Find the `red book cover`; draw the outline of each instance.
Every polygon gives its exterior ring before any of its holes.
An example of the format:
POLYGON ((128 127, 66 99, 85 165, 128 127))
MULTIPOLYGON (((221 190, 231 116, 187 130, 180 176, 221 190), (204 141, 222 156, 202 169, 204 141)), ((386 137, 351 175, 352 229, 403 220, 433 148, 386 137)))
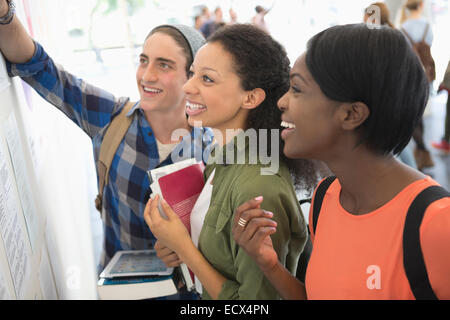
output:
POLYGON ((203 174, 204 166, 202 162, 197 164, 193 165, 166 175, 158 179, 158 181, 162 195, 165 200, 180 218, 190 233, 190 214, 204 186, 204 179, 203 174))

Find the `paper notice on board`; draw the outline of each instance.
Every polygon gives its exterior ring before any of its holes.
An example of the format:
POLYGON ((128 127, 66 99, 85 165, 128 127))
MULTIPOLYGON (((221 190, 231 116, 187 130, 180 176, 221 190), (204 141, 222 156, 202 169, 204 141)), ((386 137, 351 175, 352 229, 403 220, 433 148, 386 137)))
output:
POLYGON ((12 178, 6 162, 6 153, 3 149, 3 145, 0 143, 0 233, 2 237, 16 294, 17 299, 24 299, 25 284, 29 281, 28 280, 31 271, 30 258, 26 245, 26 233, 22 226, 19 219, 21 214, 18 200, 14 191, 13 178, 12 178))
POLYGON ((31 190, 27 173, 25 159, 23 153, 22 144, 20 138, 17 123, 13 112, 11 113, 7 121, 5 128, 5 134, 12 162, 20 200, 24 214, 32 251, 35 248, 38 235, 38 230, 39 226, 37 213, 31 190))
POLYGON ((8 76, 6 67, 3 56, 0 53, 0 92, 10 86, 9 76, 8 76))

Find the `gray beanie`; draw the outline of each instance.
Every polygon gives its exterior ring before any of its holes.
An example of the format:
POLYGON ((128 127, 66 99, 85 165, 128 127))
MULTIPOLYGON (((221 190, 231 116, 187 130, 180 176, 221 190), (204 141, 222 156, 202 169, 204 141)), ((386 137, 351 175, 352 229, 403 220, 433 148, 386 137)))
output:
POLYGON ((203 35, 194 28, 192 27, 180 24, 168 24, 166 25, 160 25, 156 27, 151 31, 158 29, 162 27, 167 27, 172 28, 178 31, 185 39, 189 45, 191 51, 192 57, 193 59, 199 48, 205 44, 205 39, 203 35))

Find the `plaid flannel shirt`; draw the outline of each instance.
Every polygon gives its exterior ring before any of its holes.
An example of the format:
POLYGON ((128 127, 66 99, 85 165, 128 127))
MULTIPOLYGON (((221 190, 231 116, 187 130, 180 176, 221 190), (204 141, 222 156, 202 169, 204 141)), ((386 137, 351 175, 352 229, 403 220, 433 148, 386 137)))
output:
MULTIPOLYGON (((134 116, 131 125, 117 150, 112 162, 109 175, 109 182, 104 190, 102 214, 105 238, 100 267, 104 267, 118 250, 135 250, 152 248, 155 240, 143 217, 145 206, 151 192, 147 171, 154 168, 170 164, 172 160, 170 156, 164 161, 160 161, 156 142, 153 132, 138 102, 126 116, 134 116)), ((58 108, 85 132, 89 135, 93 142, 95 162, 97 162, 101 145, 106 129, 112 118, 118 114, 129 99, 124 97, 118 98, 103 90, 88 84, 82 80, 67 72, 61 67, 56 65, 39 44, 35 42, 36 49, 34 55, 30 61, 24 64, 12 64, 7 62, 7 68, 10 76, 19 76, 32 87, 46 100, 58 108)), ((213 138, 212 131, 207 128, 194 128, 190 136, 184 137, 183 141, 175 148, 179 150, 182 145, 180 156, 195 157, 198 161, 207 160, 202 158, 205 149, 210 147, 213 138)))

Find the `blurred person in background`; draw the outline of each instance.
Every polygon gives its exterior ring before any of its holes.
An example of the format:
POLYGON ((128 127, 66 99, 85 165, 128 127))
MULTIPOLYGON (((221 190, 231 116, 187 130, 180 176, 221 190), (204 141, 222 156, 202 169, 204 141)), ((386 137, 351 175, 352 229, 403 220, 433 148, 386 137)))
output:
MULTIPOLYGON (((424 8, 424 0, 407 0, 402 8, 401 21, 401 30, 409 40, 412 46, 421 42, 422 40, 428 46, 428 50, 432 46, 433 36, 431 25, 423 16, 424 8)), ((420 120, 412 135, 416 145, 414 152, 414 156, 419 170, 423 170, 425 168, 433 167, 434 165, 431 155, 424 142, 424 128, 423 119, 420 120)), ((416 52, 425 68, 428 69, 429 62, 425 60, 420 52, 416 52)), ((430 61, 431 67, 433 68, 432 72, 435 78, 434 61, 430 61)), ((430 88, 433 80, 433 76, 429 74, 428 79, 430 83, 430 88)), ((431 54, 430 52, 427 60, 432 60, 431 54)))
POLYGON ((200 31, 201 27, 203 24, 202 20, 200 15, 198 15, 194 17, 194 28, 199 31, 200 31))
POLYGON ((194 27, 201 32, 201 28, 204 24, 210 20, 210 15, 209 8, 205 5, 201 7, 201 11, 200 14, 196 15, 194 18, 194 27))
POLYGON ((269 29, 268 28, 265 20, 265 16, 269 13, 272 8, 266 9, 260 5, 257 5, 255 8, 256 13, 252 18, 250 23, 254 25, 261 29, 267 33, 269 33, 269 29))
POLYGON ((206 38, 207 38, 218 29, 223 26, 225 25, 225 23, 223 17, 223 12, 221 8, 222 7, 217 7, 214 11, 214 16, 211 20, 211 18, 203 24, 200 30, 204 36, 206 38))
POLYGON ((204 5, 201 10, 201 16, 200 14, 201 18, 203 24, 204 23, 208 21, 211 17, 211 15, 209 9, 206 5, 204 5))
POLYGON ((229 9, 230 23, 229 21, 228 25, 235 24, 237 23, 237 14, 233 8, 231 8, 229 9))
POLYGON ((432 142, 432 146, 437 149, 445 152, 450 153, 450 60, 449 62, 443 80, 439 87, 438 92, 447 91, 447 97, 446 110, 444 135, 440 142, 432 142))

